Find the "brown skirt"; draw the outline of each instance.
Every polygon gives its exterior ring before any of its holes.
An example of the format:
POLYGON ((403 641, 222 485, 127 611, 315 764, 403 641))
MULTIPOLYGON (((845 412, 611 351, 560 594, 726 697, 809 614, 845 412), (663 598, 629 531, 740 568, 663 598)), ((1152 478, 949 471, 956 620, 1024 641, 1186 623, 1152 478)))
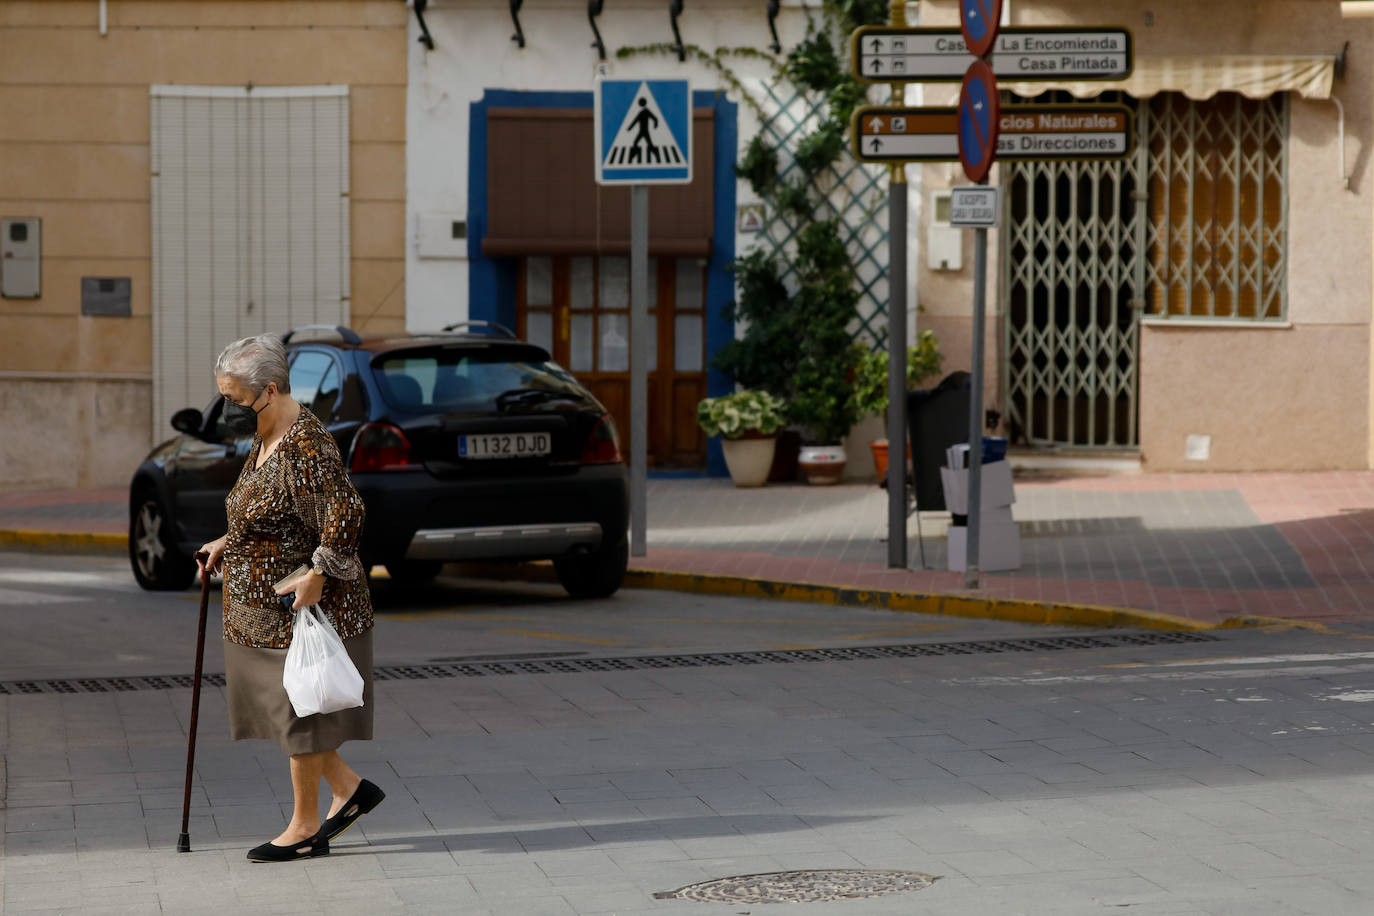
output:
POLYGON ((227 697, 231 739, 266 739, 274 741, 289 755, 306 754, 337 749, 344 742, 350 740, 371 740, 373 733, 373 691, 372 632, 370 628, 362 634, 344 640, 345 648, 364 680, 364 706, 331 713, 297 717, 283 686, 283 677, 286 649, 248 647, 229 641, 224 642, 227 697))

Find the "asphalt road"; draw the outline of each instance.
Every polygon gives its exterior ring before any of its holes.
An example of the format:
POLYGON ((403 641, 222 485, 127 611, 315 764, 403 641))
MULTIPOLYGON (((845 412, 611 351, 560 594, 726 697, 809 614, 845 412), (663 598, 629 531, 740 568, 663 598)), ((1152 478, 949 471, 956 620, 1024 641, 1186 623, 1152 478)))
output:
MULTIPOLYGON (((918 642, 928 640, 989 638, 1046 633, 1046 629, 1012 623, 642 590, 626 590, 600 601, 573 601, 559 586, 440 578, 430 584, 401 586, 379 576, 372 585, 377 619, 374 654, 376 664, 405 664, 532 655, 600 656, 650 652, 699 652, 918 642)), ((0 552, 0 680, 190 673, 193 666, 200 586, 177 593, 147 592, 138 587, 123 559, 0 552)), ((206 671, 222 671, 215 621, 222 597, 217 583, 211 584, 206 671)))

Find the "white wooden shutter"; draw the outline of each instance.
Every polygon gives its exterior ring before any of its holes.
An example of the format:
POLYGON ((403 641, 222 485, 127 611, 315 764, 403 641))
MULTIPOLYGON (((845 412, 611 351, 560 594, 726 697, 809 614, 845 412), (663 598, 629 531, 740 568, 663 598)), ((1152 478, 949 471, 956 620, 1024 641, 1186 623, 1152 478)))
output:
POLYGON ((261 88, 154 86, 151 93, 154 404, 153 441, 163 439, 171 412, 186 406, 203 406, 214 393, 213 361, 224 345, 240 337, 312 323, 349 324, 348 95, 346 86, 261 88))

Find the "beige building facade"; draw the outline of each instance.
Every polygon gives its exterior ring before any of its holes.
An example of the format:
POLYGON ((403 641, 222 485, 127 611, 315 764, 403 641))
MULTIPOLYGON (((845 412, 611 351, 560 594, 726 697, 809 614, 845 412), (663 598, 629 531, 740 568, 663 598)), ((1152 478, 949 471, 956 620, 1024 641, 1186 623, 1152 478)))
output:
MULTIPOLYGON (((1139 453, 1146 471, 1348 469, 1371 467, 1371 206, 1374 183, 1368 151, 1373 140, 1374 21, 1344 17, 1337 0, 1222 0, 1205 4, 1127 0, 1009 0, 1011 25, 1125 25, 1133 34, 1136 72, 1129 84, 1016 85, 1013 103, 1044 89, 1059 90, 1041 100, 1079 104, 1092 100, 1122 102, 1139 112, 1138 158, 1118 166, 999 164, 994 177, 1010 200, 1002 229, 991 234, 985 389, 1010 435, 1038 448, 1139 453)), ((931 269, 922 257, 916 274, 922 326, 936 331, 954 369, 969 367, 971 256, 959 271, 931 269)), ((964 181, 956 165, 920 168, 927 193, 964 181)), ((957 4, 942 0, 923 4, 922 25, 958 25, 957 4)), ((951 89, 927 87, 926 104, 949 104, 951 89)), ((972 252, 972 230, 964 230, 963 248, 972 252)), ((923 208, 921 232, 929 226, 931 207, 923 208)))
POLYGON ((41 220, 40 295, 0 299, 0 488, 21 489, 124 485, 150 445, 171 435, 170 411, 205 404, 213 395, 212 354, 236 336, 318 319, 367 331, 403 329, 405 308, 405 124, 408 9, 399 0, 107 0, 0 0, 0 220, 41 220), (315 185, 305 181, 323 161, 334 170, 315 185), (302 275, 334 272, 328 284, 302 275), (112 301, 95 294, 128 290, 112 301))

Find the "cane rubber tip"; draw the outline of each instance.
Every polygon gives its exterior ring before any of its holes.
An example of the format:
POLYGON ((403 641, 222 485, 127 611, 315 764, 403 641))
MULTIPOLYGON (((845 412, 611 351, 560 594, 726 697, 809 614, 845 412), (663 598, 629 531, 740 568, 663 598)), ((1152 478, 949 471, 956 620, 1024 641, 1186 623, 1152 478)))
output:
POLYGON ((188 833, 181 833, 178 838, 176 851, 179 853, 187 853, 191 852, 190 842, 188 833))

